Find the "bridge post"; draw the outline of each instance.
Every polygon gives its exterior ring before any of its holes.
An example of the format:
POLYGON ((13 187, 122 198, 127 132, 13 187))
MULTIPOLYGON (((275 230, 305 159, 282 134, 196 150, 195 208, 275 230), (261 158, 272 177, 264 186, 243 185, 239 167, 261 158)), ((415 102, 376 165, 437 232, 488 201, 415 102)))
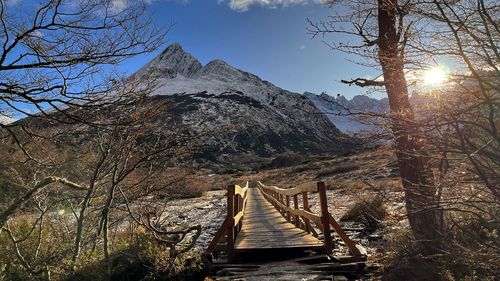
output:
POLYGON ((235 187, 234 185, 230 185, 229 187, 228 185, 227 196, 227 216, 228 220, 227 231, 226 230, 227 236, 227 244, 226 253, 229 261, 230 260, 231 260, 233 254, 234 244, 235 233, 234 224, 234 203, 235 187))
POLYGON ((330 215, 328 211, 328 206, 327 202, 326 189, 324 182, 317 182, 317 187, 319 195, 321 211, 321 219, 323 227, 322 233, 323 231, 325 250, 326 254, 330 254, 331 253, 333 249, 333 245, 331 237, 330 224, 330 223, 329 219, 330 215))
MULTIPOLYGON (((276 193, 278 197, 279 202, 283 204, 283 205, 285 204, 284 202, 283 195, 281 193, 277 193, 276 191, 276 193)), ((279 211, 282 215, 283 216, 285 217, 286 216, 285 213, 284 209, 280 207, 279 206, 279 211)))
MULTIPOLYGON (((293 198, 294 208, 296 211, 298 208, 298 197, 296 193, 294 196, 293 194, 293 198)), ((299 227, 300 229, 301 225, 300 222, 299 217, 300 216, 296 215, 294 217, 294 222, 295 226, 299 227)))
MULTIPOLYGON (((290 207, 290 196, 286 195, 286 207, 290 207)), ((289 211, 286 211, 286 217, 288 222, 291 222, 291 215, 289 211)))
MULTIPOLYGON (((240 196, 236 196, 235 194, 234 199, 234 211, 233 216, 239 213, 240 209, 240 196)), ((239 232, 239 224, 235 226, 236 230, 235 231, 236 237, 238 230, 239 232)))
MULTIPOLYGON (((305 211, 310 211, 308 199, 307 194, 307 192, 302 192, 302 196, 303 208, 305 211)), ((304 218, 305 224, 305 228, 306 232, 311 233, 311 226, 309 220, 310 219, 304 218)))

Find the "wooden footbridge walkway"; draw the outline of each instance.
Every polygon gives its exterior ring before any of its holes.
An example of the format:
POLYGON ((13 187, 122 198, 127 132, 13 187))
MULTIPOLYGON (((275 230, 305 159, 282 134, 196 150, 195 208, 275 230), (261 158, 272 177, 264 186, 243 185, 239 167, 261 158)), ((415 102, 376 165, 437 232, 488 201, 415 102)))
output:
POLYGON ((236 185, 228 187, 227 198, 227 216, 207 249, 208 254, 221 248, 225 250, 229 261, 236 253, 257 250, 264 250, 277 251, 284 249, 321 250, 330 255, 333 248, 332 229, 338 234, 350 251, 353 256, 363 257, 366 253, 362 247, 358 246, 347 236, 333 217, 329 213, 325 186, 323 182, 318 182, 317 186, 286 189, 273 186, 267 186, 257 181, 257 188, 249 188, 248 181, 244 187, 236 185), (319 196, 321 214, 315 214, 310 210, 308 194, 315 193, 319 196))

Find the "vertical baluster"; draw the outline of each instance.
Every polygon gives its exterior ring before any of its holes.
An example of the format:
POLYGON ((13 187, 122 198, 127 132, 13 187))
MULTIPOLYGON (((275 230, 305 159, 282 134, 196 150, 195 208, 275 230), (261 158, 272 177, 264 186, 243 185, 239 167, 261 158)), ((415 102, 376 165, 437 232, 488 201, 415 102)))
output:
MULTIPOLYGON (((238 209, 236 214, 239 214, 243 209, 243 205, 242 207, 243 202, 241 202, 241 197, 240 195, 236 195, 236 201, 238 202, 238 206, 237 210, 238 209)), ((236 237, 238 237, 238 232, 239 234, 240 230, 241 219, 236 226, 236 237)))
POLYGON ((333 248, 329 220, 329 215, 327 203, 326 190, 324 182, 318 182, 317 185, 319 195, 321 211, 321 219, 323 226, 323 230, 325 248, 325 252, 326 254, 330 254, 333 248))
MULTIPOLYGON (((279 199, 280 203, 282 203, 284 206, 284 202, 283 195, 281 194, 277 194, 279 195, 279 199)), ((284 211, 280 206, 280 212, 284 217, 284 211)))
MULTIPOLYGON (((298 208, 298 197, 296 193, 294 196, 293 194, 294 205, 294 209, 297 210, 298 208)), ((300 228, 300 224, 299 217, 300 216, 296 215, 294 217, 294 222, 295 226, 300 228)))
MULTIPOLYGON (((273 192, 272 190, 275 199, 278 200, 279 200, 277 192, 273 190, 273 192)), ((278 208, 278 212, 280 210, 277 204, 275 204, 275 207, 278 208)))
MULTIPOLYGON (((245 202, 248 192, 249 192, 248 189, 247 190, 244 195, 245 195, 243 199, 242 197, 242 210, 245 211, 246 206, 246 202, 245 202)), ((240 229, 241 231, 243 221, 241 221, 240 224, 240 229)))
MULTIPOLYGON (((240 196, 236 194, 234 196, 234 216, 235 216, 239 213, 240 209, 240 196)), ((238 225, 237 225, 233 227, 235 227, 235 235, 234 239, 236 239, 238 232, 238 225)))
MULTIPOLYGON (((305 211, 310 211, 307 194, 307 192, 302 192, 302 195, 303 207, 305 211)), ((305 224, 305 228, 306 232, 311 233, 311 225, 309 219, 305 218, 304 218, 305 224)))
MULTIPOLYGON (((286 206, 289 207, 290 207, 290 196, 286 195, 286 206)), ((290 213, 289 211, 286 211, 286 216, 288 221, 291 222, 290 213)))
POLYGON ((228 219, 227 232, 227 247, 226 252, 229 260, 231 260, 233 252, 234 246, 234 240, 235 236, 234 229, 234 200, 235 186, 231 184, 228 188, 227 195, 227 213, 228 219))

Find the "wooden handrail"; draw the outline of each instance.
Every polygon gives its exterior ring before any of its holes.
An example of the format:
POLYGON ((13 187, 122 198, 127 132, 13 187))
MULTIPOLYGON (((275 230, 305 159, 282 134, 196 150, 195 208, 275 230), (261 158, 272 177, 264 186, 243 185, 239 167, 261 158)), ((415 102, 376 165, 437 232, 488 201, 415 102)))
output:
POLYGON ((238 185, 229 185, 227 191, 227 214, 223 223, 216 233, 213 239, 207 248, 206 252, 209 253, 213 252, 216 248, 217 244, 225 234, 227 236, 226 251, 228 257, 230 260, 234 249, 234 245, 237 235, 241 229, 242 225, 242 221, 247 203, 247 197, 249 185, 249 182, 246 182, 246 186, 242 187, 238 185))
POLYGON ((334 216, 329 215, 329 222, 336 232, 344 242, 349 249, 352 254, 356 256, 366 255, 366 250, 365 253, 361 253, 360 249, 345 233, 340 226, 333 217, 334 216))
MULTIPOLYGON (((325 252, 329 254, 333 248, 333 242, 331 238, 330 225, 344 242, 354 256, 361 256, 366 255, 366 251, 361 246, 357 245, 348 237, 328 211, 327 203, 326 188, 323 182, 318 182, 316 188, 310 187, 300 187, 289 189, 284 189, 274 186, 267 186, 258 181, 257 186, 265 197, 289 222, 293 222, 296 226, 317 237, 318 235, 310 222, 312 222, 322 231, 324 238, 325 252), (314 214, 310 209, 308 201, 307 192, 314 192, 319 194, 321 215, 314 214), (302 209, 300 209, 298 195, 302 195, 302 209), (293 206, 291 208, 290 199, 293 199, 293 206)), ((227 196, 227 216, 208 247, 207 252, 209 253, 214 251, 219 241, 226 235, 227 237, 227 245, 226 252, 229 260, 231 260, 235 241, 238 234, 241 229, 247 203, 247 198, 249 185, 248 181, 244 187, 237 185, 232 185, 228 187, 227 196)))
POLYGON ((229 222, 227 217, 226 217, 220 228, 219 228, 211 242, 207 248, 206 252, 209 253, 213 252, 216 248, 218 243, 226 233, 227 226, 229 222))
POLYGON ((301 209, 295 209, 287 206, 283 204, 274 198, 269 195, 265 193, 263 193, 265 198, 277 208, 281 209, 283 211, 289 212, 294 215, 298 215, 299 216, 304 217, 314 222, 318 225, 322 225, 321 218, 320 216, 314 214, 314 213, 301 209))
POLYGON ((248 189, 248 181, 247 184, 243 188, 238 185, 236 185, 234 186, 235 190, 235 195, 240 195, 242 197, 246 197, 246 193, 248 189))
POLYGON ((245 209, 246 209, 247 198, 248 188, 248 181, 247 184, 243 188, 238 185, 235 185, 235 196, 239 196, 243 199, 241 201, 237 201, 239 202, 238 207, 241 203, 241 207, 239 207, 236 214, 234 214, 234 226, 237 226, 243 217, 245 209))
POLYGON ((321 212, 321 218, 323 225, 323 230, 322 228, 324 238, 325 250, 325 251, 330 254, 333 249, 333 242, 331 238, 331 234, 329 222, 329 217, 330 215, 328 209, 327 199, 326 192, 326 188, 324 182, 318 182, 317 185, 319 195, 321 212))
POLYGON ((330 253, 333 249, 333 242, 331 238, 331 234, 330 225, 335 231, 344 242, 352 254, 356 256, 366 255, 366 251, 360 246, 355 244, 345 233, 329 212, 327 204, 326 188, 324 182, 318 182, 316 187, 307 186, 285 189, 274 186, 267 186, 258 181, 257 187, 261 190, 264 196, 289 222, 293 222, 296 226, 301 228, 317 237, 317 232, 310 226, 310 221, 314 222, 317 227, 322 231, 324 238, 325 252, 330 253), (319 196, 321 215, 317 215, 311 212, 308 201, 307 192, 317 192, 319 196), (299 209, 298 198, 298 194, 302 194, 302 201, 303 209, 299 209), (290 205, 290 198, 293 197, 293 209, 290 205), (301 218, 304 223, 299 222, 301 218))
POLYGON ((280 188, 275 186, 268 186, 263 184, 259 181, 257 181, 258 185, 262 188, 264 189, 276 191, 276 192, 285 196, 293 196, 300 193, 305 192, 317 192, 317 188, 313 186, 304 186, 287 189, 280 188))

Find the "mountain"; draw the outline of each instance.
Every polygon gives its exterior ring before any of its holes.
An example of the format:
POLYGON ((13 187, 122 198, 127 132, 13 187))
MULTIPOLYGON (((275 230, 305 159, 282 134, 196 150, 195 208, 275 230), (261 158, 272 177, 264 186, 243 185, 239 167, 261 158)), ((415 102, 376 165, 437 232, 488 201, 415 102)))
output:
POLYGON ((169 122, 167 134, 176 134, 181 131, 194 136, 189 145, 193 153, 192 158, 198 161, 237 161, 259 157, 269 157, 282 153, 293 153, 310 154, 343 152, 354 147, 356 143, 349 137, 338 130, 318 109, 313 102, 303 95, 287 91, 259 78, 255 75, 236 68, 221 60, 215 60, 203 65, 193 56, 185 51, 179 44, 172 44, 132 76, 140 79, 149 75, 157 76, 159 85, 153 94, 153 100, 167 104, 160 120, 156 120, 160 127, 162 122, 169 122))
POLYGON ((388 99, 386 98, 380 100, 361 95, 354 96, 350 101, 343 96, 334 97, 323 93, 319 95, 305 91, 304 96, 311 100, 319 110, 321 110, 336 127, 342 132, 353 136, 365 133, 371 133, 383 130, 380 126, 372 124, 382 121, 362 115, 358 113, 385 113, 389 112, 389 108, 388 99))

